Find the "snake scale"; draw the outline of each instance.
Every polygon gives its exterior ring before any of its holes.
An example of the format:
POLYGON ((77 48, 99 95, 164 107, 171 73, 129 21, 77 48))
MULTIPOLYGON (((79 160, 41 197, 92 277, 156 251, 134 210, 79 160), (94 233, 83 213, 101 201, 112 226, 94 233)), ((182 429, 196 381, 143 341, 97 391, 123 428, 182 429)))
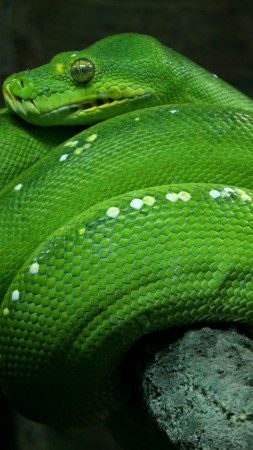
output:
POLYGON ((0 113, 1 165, 0 224, 0 286, 2 298, 0 320, 0 381, 4 392, 18 410, 31 419, 62 428, 78 427, 104 419, 124 400, 125 390, 121 370, 122 359, 136 340, 148 333, 173 327, 204 322, 238 322, 252 328, 253 314, 253 106, 252 100, 196 64, 149 36, 128 33, 107 37, 83 50, 58 54, 47 65, 10 76, 2 87, 7 108, 0 113))

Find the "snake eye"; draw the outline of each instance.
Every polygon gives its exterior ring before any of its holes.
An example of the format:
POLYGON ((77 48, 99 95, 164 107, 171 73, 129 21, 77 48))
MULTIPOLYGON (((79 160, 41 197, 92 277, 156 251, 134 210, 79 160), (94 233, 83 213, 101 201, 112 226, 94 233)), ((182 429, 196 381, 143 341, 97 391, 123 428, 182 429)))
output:
POLYGON ((90 60, 86 59, 77 59, 72 65, 70 71, 72 78, 76 81, 80 83, 84 83, 88 82, 94 77, 95 73, 95 68, 93 64, 90 60))

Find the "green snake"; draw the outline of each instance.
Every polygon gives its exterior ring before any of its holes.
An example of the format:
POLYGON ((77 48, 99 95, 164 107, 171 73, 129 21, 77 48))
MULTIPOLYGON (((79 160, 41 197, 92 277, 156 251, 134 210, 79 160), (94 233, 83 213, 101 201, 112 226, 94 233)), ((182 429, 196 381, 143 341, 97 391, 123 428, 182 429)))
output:
POLYGON ((7 108, 0 115, 1 161, 0 232, 0 286, 2 298, 0 320, 0 381, 6 395, 20 412, 34 420, 63 428, 83 426, 106 418, 127 398, 127 389, 122 371, 122 361, 134 342, 147 333, 174 327, 204 322, 238 322, 252 328, 253 312, 253 101, 211 73, 149 36, 127 33, 104 38, 84 50, 58 54, 47 65, 10 76, 2 87, 7 108))

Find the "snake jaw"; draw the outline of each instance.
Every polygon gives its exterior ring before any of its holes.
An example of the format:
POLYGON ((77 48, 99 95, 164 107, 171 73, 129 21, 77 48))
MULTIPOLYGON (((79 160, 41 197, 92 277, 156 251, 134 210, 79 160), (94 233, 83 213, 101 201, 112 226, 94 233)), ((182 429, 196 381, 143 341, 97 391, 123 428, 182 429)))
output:
POLYGON ((65 111, 65 110, 70 112, 70 114, 77 114, 84 111, 89 111, 97 109, 101 107, 106 107, 110 105, 118 103, 124 101, 129 100, 131 99, 127 99, 117 100, 108 98, 102 99, 97 99, 87 100, 84 102, 70 104, 65 106, 61 106, 58 108, 43 114, 41 115, 45 116, 54 113, 60 113, 61 111, 65 111))
POLYGON ((7 108, 13 111, 21 117, 25 119, 29 115, 35 115, 39 116, 40 114, 40 110, 37 102, 33 99, 25 99, 13 93, 10 88, 9 85, 7 85, 3 87, 3 94, 4 98, 7 108))
POLYGON ((47 113, 42 114, 43 118, 52 114, 57 114, 61 115, 66 113, 66 118, 70 121, 75 121, 75 119, 82 118, 90 116, 94 114, 99 114, 98 118, 100 121, 100 114, 107 110, 110 106, 110 108, 118 107, 127 103, 137 100, 137 96, 135 97, 118 99, 108 98, 92 100, 83 102, 70 104, 71 105, 62 106, 58 108, 47 113))
POLYGON ((65 125, 90 125, 120 114, 132 111, 134 109, 140 109, 148 106, 152 103, 153 93, 140 88, 141 89, 132 90, 126 95, 123 91, 122 95, 115 98, 109 95, 99 95, 99 93, 91 98, 87 98, 79 102, 74 102, 68 105, 64 105, 51 111, 41 114, 41 125, 61 123, 65 125))
POLYGON ((123 89, 112 87, 105 91, 100 90, 90 96, 82 98, 80 93, 76 94, 70 93, 69 98, 72 103, 67 104, 64 95, 59 93, 55 93, 50 96, 41 95, 36 99, 32 99, 28 91, 26 96, 18 95, 20 88, 20 84, 22 80, 14 79, 11 83, 6 83, 3 87, 3 93, 6 105, 9 109, 17 114, 27 122, 37 125, 56 125, 60 123, 66 125, 87 125, 98 122, 118 114, 130 111, 141 106, 143 102, 146 107, 153 94, 141 88, 135 88, 126 87, 123 89))

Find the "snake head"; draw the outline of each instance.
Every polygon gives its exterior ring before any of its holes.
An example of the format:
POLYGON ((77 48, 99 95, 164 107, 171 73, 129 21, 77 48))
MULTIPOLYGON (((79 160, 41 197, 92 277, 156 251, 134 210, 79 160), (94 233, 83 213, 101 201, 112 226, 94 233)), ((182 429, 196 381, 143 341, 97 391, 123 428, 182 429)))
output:
POLYGON ((28 122, 38 125, 57 125, 92 124, 129 111, 163 103, 162 80, 164 73, 161 61, 164 47, 154 38, 133 33, 127 33, 105 38, 92 45, 84 50, 61 53, 52 59, 50 63, 35 69, 26 71, 10 76, 3 85, 3 93, 7 107, 28 122))

